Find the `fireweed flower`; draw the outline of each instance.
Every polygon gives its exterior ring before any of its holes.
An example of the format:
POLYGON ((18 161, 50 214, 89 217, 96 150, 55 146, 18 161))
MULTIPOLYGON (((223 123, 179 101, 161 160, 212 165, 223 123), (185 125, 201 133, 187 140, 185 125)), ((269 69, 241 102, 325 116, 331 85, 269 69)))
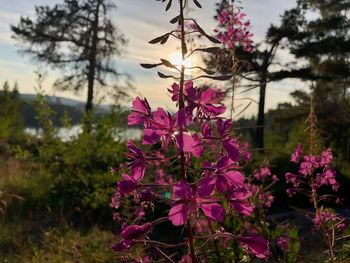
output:
POLYGON ((333 156, 330 149, 325 150, 319 155, 315 155, 311 154, 303 156, 302 145, 298 145, 297 149, 293 154, 291 160, 292 162, 299 163, 299 171, 300 175, 290 173, 286 173, 285 177, 287 182, 294 186, 286 190, 289 196, 291 196, 298 192, 305 193, 311 198, 315 211, 312 221, 313 221, 315 229, 320 231, 324 239, 327 246, 329 255, 333 255, 333 248, 336 240, 338 239, 334 230, 338 230, 340 233, 345 227, 344 218, 331 211, 325 209, 318 204, 321 202, 323 203, 333 195, 324 195, 320 190, 321 187, 331 187, 335 192, 339 189, 339 184, 336 179, 336 172, 330 168, 333 156))
POLYGON ((323 210, 318 213, 316 213, 314 219, 313 217, 313 222, 315 229, 320 230, 321 226, 321 224, 324 224, 330 229, 334 227, 338 230, 340 231, 344 231, 346 226, 345 223, 345 218, 342 217, 331 211, 327 210, 323 210))
POLYGON ((245 177, 238 171, 231 170, 238 167, 228 157, 224 156, 225 157, 220 158, 217 162, 212 164, 207 162, 203 163, 203 168, 206 172, 205 173, 207 177, 205 179, 207 183, 208 187, 207 189, 211 189, 212 192, 216 186, 217 191, 224 195, 229 192, 244 188, 244 183, 245 177))
POLYGON ((282 235, 283 236, 279 236, 276 241, 277 241, 277 246, 281 249, 283 253, 287 253, 289 251, 290 245, 290 238, 288 236, 282 235))
POLYGON ((292 184, 294 188, 298 188, 302 182, 306 183, 305 179, 306 180, 312 180, 312 184, 311 182, 310 185, 315 191, 322 186, 330 186, 335 191, 337 191, 339 187, 339 184, 336 179, 336 172, 331 169, 330 165, 333 157, 331 150, 328 149, 324 151, 319 155, 310 155, 302 156, 303 152, 301 145, 298 145, 296 150, 292 155, 291 161, 296 163, 299 159, 299 171, 300 175, 298 175, 288 172, 285 174, 286 182, 292 184))
MULTIPOLYGON (((193 85, 193 81, 189 81, 185 83, 184 88, 184 100, 188 103, 192 102, 196 99, 197 95, 197 92, 193 85)), ((179 98, 179 92, 180 88, 178 84, 177 83, 173 83, 171 87, 171 88, 168 89, 169 93, 172 94, 172 101, 178 102, 179 98)))
POLYGON ((268 258, 269 254, 270 254, 268 241, 261 237, 262 236, 255 235, 251 235, 253 236, 245 236, 239 237, 239 241, 242 246, 247 248, 250 252, 256 256, 257 258, 264 259, 268 258))
POLYGON ((216 89, 210 88, 209 88, 205 90, 201 90, 198 95, 198 99, 196 99, 193 103, 197 109, 197 117, 204 115, 205 116, 212 116, 214 117, 222 114, 225 112, 226 108, 224 105, 220 104, 225 95, 224 93, 216 89))
POLYGON ((142 123, 146 126, 147 126, 148 120, 150 117, 151 113, 151 109, 146 98, 143 100, 138 97, 136 97, 132 103, 132 107, 131 111, 132 111, 128 116, 128 125, 132 126, 133 125, 137 125, 142 123))
POLYGON ((302 146, 301 144, 298 144, 297 147, 291 157, 291 162, 298 163, 299 163, 300 160, 303 155, 303 151, 302 146))
MULTIPOLYGON (((186 224, 188 235, 189 255, 183 257, 184 262, 195 261, 194 244, 197 239, 222 237, 227 244, 227 249, 231 249, 230 241, 236 241, 245 249, 259 258, 265 258, 269 255, 267 241, 258 235, 258 230, 249 236, 240 236, 248 229, 244 226, 237 230, 239 236, 219 231, 225 229, 218 223, 225 223, 226 208, 240 221, 241 215, 249 216, 254 209, 252 190, 239 165, 252 158, 247 144, 242 144, 233 136, 232 121, 222 117, 226 109, 223 103, 225 93, 215 86, 195 86, 191 80, 186 81, 183 71, 180 72, 180 82, 172 85, 168 90, 172 99, 180 108, 173 115, 160 107, 153 112, 146 99, 136 97, 132 104, 131 112, 128 117, 128 125, 143 125, 142 148, 129 139, 126 165, 120 166, 127 170, 123 175, 123 179, 117 182, 115 194, 110 205, 118 211, 117 221, 123 222, 122 213, 124 208, 130 216, 129 203, 136 207, 132 225, 124 228, 121 233, 121 240, 112 246, 114 251, 122 251, 131 247, 135 244, 144 243, 149 246, 159 244, 166 248, 183 246, 184 242, 176 244, 165 244, 159 241, 148 240, 147 234, 158 224, 167 220, 177 227, 186 224), (147 214, 159 202, 170 206, 167 217, 157 219, 151 223, 144 223, 147 214), (128 202, 124 207, 123 196, 128 202)), ((244 14, 237 12, 233 15, 222 12, 219 19, 223 31, 218 32, 218 37, 229 47, 240 44, 249 52, 251 48, 251 37, 249 21, 245 21, 244 14)), ((214 38, 204 33, 203 29, 193 22, 189 33, 201 34, 210 40, 217 42, 214 38)), ((189 24, 190 20, 181 15, 175 18, 178 25, 189 24)), ((170 35, 165 35, 150 42, 164 44, 170 35)), ((273 200, 268 196, 264 196, 259 189, 260 199, 267 204, 273 200)), ((163 60, 160 64, 144 64, 145 67, 168 66, 163 60)), ((184 37, 183 26, 172 32, 176 35, 180 31, 179 38, 184 37)), ((268 171, 262 171, 260 176, 270 178, 268 171)), ((186 52, 182 46, 182 53, 189 56, 186 52)))
POLYGON ((260 168, 261 169, 255 171, 253 175, 254 175, 254 176, 257 180, 262 181, 268 176, 271 176, 271 170, 267 167, 264 167, 260 168))
POLYGON ((224 222, 225 210, 220 204, 216 203, 218 199, 210 198, 212 191, 205 189, 208 187, 205 182, 199 183, 198 190, 194 187, 192 188, 187 182, 181 181, 173 187, 173 198, 174 203, 172 207, 169 212, 169 218, 172 223, 177 226, 185 224, 191 215, 198 219, 198 210, 201 209, 206 217, 211 220, 215 221, 224 222))
POLYGON ((143 177, 145 172, 145 168, 146 156, 142 151, 142 150, 135 145, 131 140, 128 140, 127 145, 128 149, 129 147, 130 152, 126 154, 127 157, 130 161, 129 165, 131 168, 131 174, 133 179, 137 181, 140 181, 143 177))
POLYGON ((227 4, 226 8, 221 11, 217 18, 219 26, 215 31, 217 34, 217 38, 226 46, 231 49, 236 46, 241 45, 246 52, 251 52, 253 43, 252 39, 253 35, 250 31, 250 21, 245 19, 246 14, 242 13, 238 8, 231 4, 227 4))
POLYGON ((232 138, 231 134, 232 122, 231 120, 226 120, 218 119, 216 122, 216 128, 218 135, 218 137, 213 137, 213 132, 211 127, 209 123, 204 123, 202 126, 202 135, 205 140, 212 144, 216 141, 219 141, 222 145, 223 147, 226 151, 231 160, 235 162, 239 160, 239 145, 236 140, 232 138))
POLYGON ((117 187, 117 193, 121 195, 129 194, 133 192, 140 187, 140 185, 137 181, 133 180, 130 176, 126 174, 122 174, 122 176, 124 179, 124 180, 117 182, 116 189, 117 187))
POLYGON ((151 231, 152 227, 151 223, 147 223, 140 226, 138 225, 134 225, 124 228, 121 234, 122 238, 123 238, 120 242, 113 245, 112 244, 112 249, 117 252, 123 250, 128 249, 134 244, 136 239, 141 237, 151 231))
POLYGON ((173 141, 178 148, 179 152, 183 151, 186 153, 191 153, 195 156, 199 157, 201 154, 200 140, 197 139, 189 134, 184 132, 180 132, 180 130, 185 131, 187 126, 191 123, 192 119, 190 115, 189 116, 185 110, 178 111, 175 115, 175 119, 167 112, 162 108, 158 108, 156 112, 153 113, 153 117, 150 122, 151 122, 150 128, 144 128, 144 133, 143 144, 154 144, 161 141, 162 145, 162 148, 168 148, 173 141))

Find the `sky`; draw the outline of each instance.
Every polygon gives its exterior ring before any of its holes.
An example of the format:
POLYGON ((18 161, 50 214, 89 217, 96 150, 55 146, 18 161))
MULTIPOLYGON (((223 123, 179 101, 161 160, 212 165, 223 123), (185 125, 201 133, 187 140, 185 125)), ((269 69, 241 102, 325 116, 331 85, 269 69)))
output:
MULTIPOLYGON (((174 9, 169 12, 164 11, 165 5, 155 0, 114 0, 118 8, 110 14, 115 24, 129 41, 121 58, 116 58, 117 68, 120 72, 128 73, 132 78, 133 84, 136 88, 134 94, 145 96, 154 107, 160 106, 173 109, 172 103, 166 90, 171 84, 170 80, 158 79, 156 70, 147 70, 140 67, 138 63, 150 63, 158 62, 160 58, 171 59, 173 53, 177 50, 179 43, 170 40, 166 45, 149 45, 148 41, 171 30, 173 26, 168 21, 176 15, 174 9)), ((29 56, 25 56, 17 51, 21 48, 11 37, 10 24, 17 24, 21 16, 34 17, 34 5, 53 5, 63 0, 0 0, 0 84, 7 80, 11 85, 17 81, 21 93, 35 93, 35 70, 39 69, 48 71, 47 77, 43 85, 46 94, 67 97, 83 101, 86 97, 85 90, 78 94, 56 90, 52 88, 53 81, 60 76, 60 72, 52 70, 47 66, 38 64, 29 56)), ((278 24, 280 15, 286 10, 295 6, 295 0, 243 0, 241 5, 251 21, 254 35, 254 41, 259 41, 263 39, 267 29, 271 23, 278 24)), ((276 108, 278 102, 291 101, 290 92, 299 88, 305 88, 305 84, 295 80, 286 80, 268 86, 266 108, 276 108)), ((196 18, 200 25, 208 32, 213 32, 216 25, 214 18, 216 0, 201 0, 203 8, 190 11, 191 16, 196 18)), ((287 51, 278 53, 278 60, 287 62, 290 57, 287 51)), ((258 99, 258 90, 254 90, 241 96, 258 99)), ((257 105, 252 105, 245 114, 251 115, 256 113, 257 105)), ((238 101, 237 107, 241 105, 238 101)), ((236 97, 240 97, 239 93, 236 97)))

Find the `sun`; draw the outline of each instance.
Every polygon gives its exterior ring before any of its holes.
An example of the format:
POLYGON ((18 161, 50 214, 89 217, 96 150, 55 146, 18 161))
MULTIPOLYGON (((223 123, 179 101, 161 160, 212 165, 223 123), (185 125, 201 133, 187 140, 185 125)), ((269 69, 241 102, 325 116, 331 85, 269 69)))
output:
POLYGON ((180 52, 179 51, 172 53, 170 56, 170 61, 173 65, 178 66, 185 66, 186 68, 190 68, 192 66, 192 62, 190 58, 188 58, 184 60, 182 60, 182 56, 180 52))

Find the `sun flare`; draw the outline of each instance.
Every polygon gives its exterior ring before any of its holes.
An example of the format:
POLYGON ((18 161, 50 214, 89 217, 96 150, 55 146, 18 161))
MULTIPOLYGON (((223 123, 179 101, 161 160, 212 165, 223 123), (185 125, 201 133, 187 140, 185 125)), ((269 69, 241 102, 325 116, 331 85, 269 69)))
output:
POLYGON ((173 65, 178 66, 185 66, 186 68, 190 68, 192 66, 192 62, 190 58, 188 58, 184 60, 182 60, 182 56, 180 52, 179 51, 172 53, 170 56, 170 61, 173 65))

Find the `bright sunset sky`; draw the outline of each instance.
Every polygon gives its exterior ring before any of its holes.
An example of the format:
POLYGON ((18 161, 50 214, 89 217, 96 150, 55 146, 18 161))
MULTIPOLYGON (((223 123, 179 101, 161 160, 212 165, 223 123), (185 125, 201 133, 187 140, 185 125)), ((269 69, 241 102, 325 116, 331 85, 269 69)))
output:
MULTIPOLYGON (((168 13, 164 12, 165 5, 153 0, 115 0, 118 9, 111 14, 116 24, 129 41, 125 55, 118 61, 118 69, 131 75, 138 94, 146 96, 152 105, 170 107, 171 102, 165 91, 170 83, 157 77, 156 70, 145 70, 140 67, 138 63, 147 62, 158 62, 160 57, 168 59, 178 46, 174 39, 164 46, 147 44, 148 41, 170 30, 174 26, 167 22, 175 16, 175 10, 168 13)), ((34 86, 34 72, 37 68, 37 63, 31 61, 30 57, 18 54, 18 48, 11 36, 9 24, 17 24, 21 15, 30 16, 34 15, 34 5, 53 5, 64 0, 0 0, 0 84, 7 80, 12 84, 17 80, 21 93, 35 93, 34 86)), ((254 40, 259 41, 263 38, 268 27, 271 23, 279 23, 279 17, 285 9, 289 9, 295 5, 295 0, 242 0, 242 5, 252 23, 252 30, 255 35, 254 40)), ((267 108, 275 107, 278 102, 290 100, 289 93, 294 89, 306 86, 296 80, 287 80, 282 82, 269 85, 268 92, 267 108)), ((200 0, 204 8, 191 13, 208 33, 213 31, 216 25, 214 18, 215 4, 219 0, 200 0)), ((49 73, 44 85, 47 94, 72 98, 80 100, 85 99, 85 92, 76 95, 71 92, 60 92, 51 88, 51 84, 59 75, 59 71, 52 71, 48 69, 49 73)), ((279 54, 281 60, 287 60, 289 55, 284 52, 279 54)), ((243 95, 257 98, 257 90, 243 95)), ((249 115, 255 112, 256 105, 249 110, 249 115)))

